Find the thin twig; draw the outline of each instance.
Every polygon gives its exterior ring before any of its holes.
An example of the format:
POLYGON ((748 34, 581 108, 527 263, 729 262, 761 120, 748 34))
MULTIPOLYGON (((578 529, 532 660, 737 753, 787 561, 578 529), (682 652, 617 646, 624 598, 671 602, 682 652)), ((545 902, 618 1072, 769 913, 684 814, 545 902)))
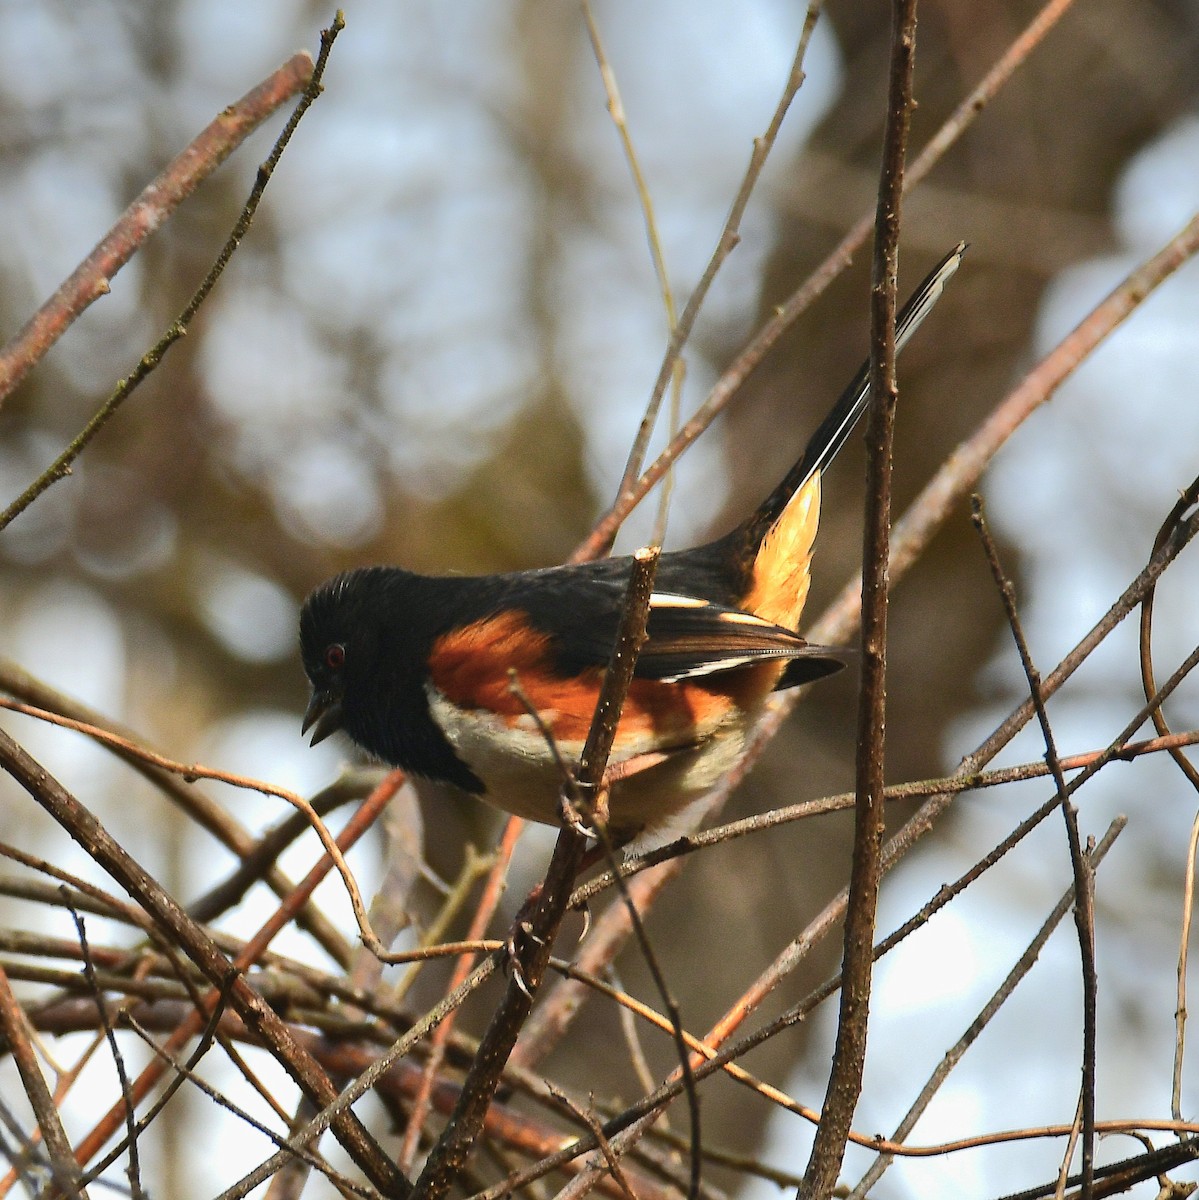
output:
MULTIPOLYGON (((533 1068, 551 1051, 563 1035, 586 997, 586 987, 575 981, 563 978, 550 992, 543 1003, 536 1009, 525 1028, 512 1056, 512 1064, 527 1069, 533 1068)), ((611 905, 596 919, 577 955, 577 966, 592 975, 600 975, 610 966, 626 943, 632 925, 625 905, 611 905)), ((632 901, 640 913, 648 911, 669 882, 676 877, 683 867, 683 860, 676 858, 631 880, 629 889, 632 901)), ((571 908, 583 907, 592 893, 590 884, 583 884, 571 897, 571 908)))
MULTIPOLYGON (((669 1019, 669 1028, 679 1062, 679 1072, 683 1080, 690 1121, 690 1167, 688 1187, 688 1200, 697 1200, 701 1187, 702 1147, 699 1100, 679 1004, 672 994, 628 885, 617 866, 612 848, 601 834, 610 873, 614 879, 621 902, 626 912, 642 958, 646 965, 669 1019)), ((603 1143, 605 1158, 618 1155, 616 1149, 603 1143)))
MULTIPOLYGON (((1170 1185, 1165 1173, 1199 1158, 1199 1141, 1191 1136, 1180 1143, 1150 1150, 1147 1154, 1104 1166, 1095 1172, 1096 1183, 1093 1194, 1096 1198, 1126 1194, 1138 1183, 1157 1178, 1160 1186, 1159 1200, 1166 1200, 1173 1196, 1182 1197, 1188 1194, 1170 1185)), ((1060 1186, 1060 1179, 1051 1183, 1005 1196, 1001 1200, 1037 1200, 1056 1195, 1060 1186)), ((1080 1183, 1079 1177, 1071 1176, 1065 1180, 1067 1187, 1080 1183)), ((1138 1138, 1142 1136, 1138 1131, 1128 1129, 1119 1131, 1138 1138)), ((1078 1193, 1072 1193, 1064 1200, 1076 1200, 1078 1193)))
MULTIPOLYGON (((1083 849, 1076 810, 1071 803, 1064 773, 1047 713, 1040 675, 1033 661, 1017 608, 1013 586, 1001 563, 998 550, 988 528, 980 497, 974 495, 971 502, 972 519, 981 541, 1016 644, 1046 748, 1046 759, 1055 781, 1065 824, 1075 890, 1075 919, 1079 943, 1083 988, 1083 1057, 1080 1101, 1082 1149, 1082 1193, 1085 1200, 1090 1200, 1094 1166, 1096 1020, 1098 980, 1096 971, 1093 889, 1093 870, 1083 849)), ((1068 1173, 1063 1163, 1062 1178, 1068 1173)))
POLYGON ((172 345, 186 334, 193 319, 220 277, 248 231, 268 183, 300 120, 322 90, 321 80, 334 42, 345 23, 339 9, 330 27, 322 31, 320 52, 300 99, 266 159, 258 168, 255 183, 236 223, 212 268, 179 315, 159 340, 138 362, 129 376, 119 382, 106 401, 72 442, 55 460, 0 516, 0 532, 50 487, 70 474, 73 464, 93 438, 144 380, 153 372, 172 345))
POLYGON ((145 1195, 141 1180, 140 1156, 136 1131, 136 1106, 132 1096, 127 1069, 117 1041, 104 997, 97 983, 94 964, 92 960, 84 921, 80 914, 71 910, 78 937, 84 977, 94 1000, 104 1036, 108 1045, 124 1103, 129 1161, 127 1171, 130 1184, 132 1200, 142 1200, 145 1195))
POLYGON ((1176 1119, 1181 1119, 1182 1072, 1185 1046, 1185 1032, 1187 1017, 1187 970, 1190 937, 1193 917, 1196 880, 1196 858, 1199 853, 1199 812, 1193 817, 1187 848, 1187 856, 1184 871, 1183 899, 1176 973, 1175 1043, 1172 1077, 1171 1112, 1176 1119))
MULTIPOLYGON (((741 220, 790 106, 804 79, 803 63, 821 6, 820 0, 814 0, 809 5, 790 71, 781 96, 765 132, 755 140, 748 166, 712 255, 672 332, 641 426, 638 431, 618 492, 615 508, 623 508, 631 488, 639 485, 638 477, 660 403, 710 288, 724 262, 739 242, 741 220)), ((594 557, 606 540, 609 545, 620 525, 619 521, 610 524, 597 539, 598 528, 587 543, 593 550, 584 557, 594 557)), ((668 462, 653 482, 662 478, 670 468, 668 462)))
POLYGON ((135 199, 94 249, 0 353, 0 406, 54 343, 87 307, 110 290, 110 280, 172 213, 256 129, 283 104, 309 85, 314 69, 311 55, 301 50, 252 90, 220 113, 135 199))
MULTIPOLYGON (((128 1014, 123 1021, 173 1072, 190 1082, 217 1104, 264 1137, 281 1146, 283 1141, 278 1134, 210 1085, 187 1065, 165 1050, 155 1041, 149 1030, 128 1014)), ((317 1169, 346 1193, 369 1198, 372 1194, 369 1190, 338 1174, 329 1163, 316 1153, 303 1149, 290 1151, 308 1165, 317 1169)))
MULTIPOLYGON (((651 195, 632 138, 614 70, 607 55, 589 0, 583 0, 582 13, 607 99, 608 110, 621 142, 640 205, 653 265, 667 320, 668 335, 674 336, 678 325, 677 311, 651 195)), ((635 477, 639 472, 648 438, 656 421, 662 397, 657 394, 651 396, 632 449, 624 478, 635 477)), ((686 363, 679 348, 672 367, 670 381, 670 421, 669 434, 672 438, 677 432, 686 363)), ((668 472, 663 484, 652 544, 662 545, 673 485, 673 472, 668 472)))
POLYGON ((637 1200, 636 1194, 632 1190, 622 1168, 619 1157, 604 1134, 603 1129, 593 1110, 576 1104, 562 1092, 555 1088, 553 1093, 591 1132, 603 1157, 609 1172, 620 1188, 626 1200, 637 1200))
MULTIPOLYGON (((890 1140, 898 1142, 906 1139, 950 1073, 1032 968, 1049 938, 1068 912, 1074 900, 1075 890, 1072 886, 1062 896, 1024 952, 963 1034, 945 1054, 898 1125, 890 1140)), ((849 1195, 847 1200, 865 1200, 895 1156, 880 1155, 849 1195)), ((1095 848, 1087 853, 1092 871, 1097 867, 1126 825, 1128 819, 1120 817, 1113 821, 1095 848)))
MULTIPOLYGON (((1172 1115, 1181 1120, 1181 1095, 1187 1009, 1187 968, 1195 892, 1196 856, 1199 851, 1199 812, 1192 821, 1184 875, 1183 903, 1176 977, 1175 1042, 1171 1106, 1172 1115)), ((1156 691, 1152 651, 1152 626, 1156 588, 1150 588, 1143 599, 1139 635, 1140 662, 1143 688, 1147 699, 1156 691)), ((1167 540, 1184 517, 1199 501, 1199 476, 1182 493, 1160 528, 1154 542, 1154 552, 1167 540)), ((1171 756, 1192 787, 1199 792, 1199 773, 1179 746, 1170 750, 1171 756)), ((1170 738, 1171 734, 1164 714, 1159 705, 1152 713, 1152 721, 1159 734, 1170 738)))

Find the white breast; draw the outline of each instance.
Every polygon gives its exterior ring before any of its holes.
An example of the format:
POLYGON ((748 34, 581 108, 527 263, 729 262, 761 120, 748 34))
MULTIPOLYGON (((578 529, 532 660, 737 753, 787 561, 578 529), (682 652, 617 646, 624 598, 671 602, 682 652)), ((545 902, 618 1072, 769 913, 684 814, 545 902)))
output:
MULTIPOLYGON (((673 751, 668 759, 614 784, 609 800, 609 825, 620 835, 669 830, 669 836, 652 838, 656 844, 664 844, 685 832, 675 820, 739 762, 754 716, 734 711, 708 728, 698 729, 696 743, 686 747, 668 747, 656 742, 652 732, 621 742, 620 750, 611 756, 611 763, 629 762, 652 752, 673 751)), ((513 725, 485 710, 461 710, 429 683, 426 688, 431 714, 457 754, 484 783, 486 801, 522 818, 552 825, 559 822, 562 773, 544 734, 531 716, 522 717, 513 725)), ((555 742, 558 757, 571 769, 575 768, 584 746, 579 742, 555 742)), ((553 729, 553 712, 539 714, 547 728, 553 729)), ((638 849, 646 848, 643 838, 638 837, 638 849)))

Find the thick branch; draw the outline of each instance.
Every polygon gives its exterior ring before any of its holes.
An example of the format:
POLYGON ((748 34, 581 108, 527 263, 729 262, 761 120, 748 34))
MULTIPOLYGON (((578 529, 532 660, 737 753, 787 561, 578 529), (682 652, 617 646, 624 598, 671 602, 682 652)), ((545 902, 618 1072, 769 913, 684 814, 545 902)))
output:
POLYGON ((863 548, 862 627, 862 673, 859 693, 856 820, 844 942, 843 982, 833 1067, 811 1157, 799 1195, 804 1200, 824 1200, 835 1187, 861 1088, 866 1048, 876 906, 882 872, 882 847, 885 828, 884 768, 887 616, 893 434, 897 398, 895 328, 899 229, 905 157, 910 122, 917 0, 896 0, 893 17, 889 95, 877 213, 872 285, 871 356, 872 400, 867 431, 867 503, 863 548))
MULTIPOLYGON (((417 1200, 441 1200, 459 1176, 478 1137, 505 1066, 528 1015, 549 960, 552 943, 568 905, 574 880, 583 861, 586 841, 577 831, 563 824, 541 894, 530 919, 529 952, 522 961, 523 981, 514 976, 481 1042, 455 1110, 416 1184, 417 1200)), ((621 623, 576 778, 578 785, 592 795, 601 787, 622 709, 646 632, 650 598, 658 560, 658 550, 641 550, 635 557, 621 623)))

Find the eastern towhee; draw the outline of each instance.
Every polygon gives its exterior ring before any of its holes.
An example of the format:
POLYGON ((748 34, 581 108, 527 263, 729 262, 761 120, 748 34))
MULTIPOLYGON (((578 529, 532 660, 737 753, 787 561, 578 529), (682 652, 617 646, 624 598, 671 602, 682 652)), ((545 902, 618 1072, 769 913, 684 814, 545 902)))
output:
MULTIPOLYGON (((350 570, 318 586, 304 602, 300 622, 302 657, 313 691, 302 725, 315 744, 340 728, 369 753, 418 776, 444 781, 521 817, 553 825, 560 820, 562 777, 545 732, 566 764, 578 764, 622 611, 631 559, 618 557, 582 564, 476 577, 431 577, 384 565, 350 570)), ((688 831, 686 810, 738 761, 769 693, 829 676, 845 664, 839 650, 807 643, 796 631, 809 587, 809 568, 819 517, 821 474, 847 440, 869 403, 868 365, 864 365, 780 484, 748 519, 716 542, 661 556, 643 645, 609 760, 608 832, 613 842, 647 849, 688 831)), ((900 349, 934 305, 965 250, 959 245, 931 273, 897 316, 896 343, 900 349)))

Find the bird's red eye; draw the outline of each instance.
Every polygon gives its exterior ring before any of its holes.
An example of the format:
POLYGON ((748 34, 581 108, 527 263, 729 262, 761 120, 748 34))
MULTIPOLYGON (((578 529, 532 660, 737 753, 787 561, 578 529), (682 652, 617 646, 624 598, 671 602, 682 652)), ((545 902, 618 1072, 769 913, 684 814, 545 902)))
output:
POLYGON ((325 662, 327 667, 333 671, 338 671, 344 666, 346 654, 344 645, 339 643, 335 643, 328 646, 325 652, 325 662))

